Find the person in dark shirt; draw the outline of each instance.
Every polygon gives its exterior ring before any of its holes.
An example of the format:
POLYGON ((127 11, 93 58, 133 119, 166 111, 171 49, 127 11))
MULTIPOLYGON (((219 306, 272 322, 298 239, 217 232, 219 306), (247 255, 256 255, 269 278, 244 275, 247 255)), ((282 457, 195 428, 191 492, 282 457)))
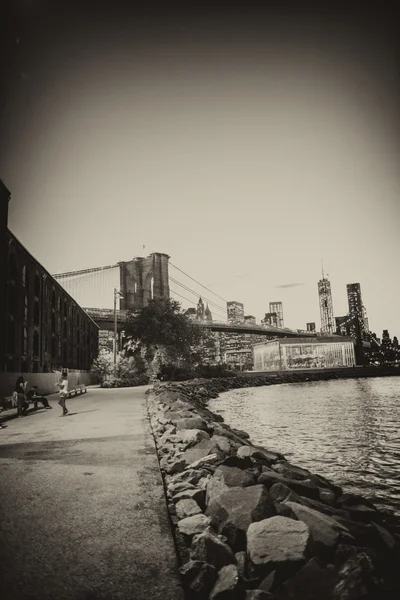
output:
POLYGON ((46 397, 42 395, 39 394, 37 390, 38 390, 37 386, 32 386, 31 390, 28 392, 28 396, 29 400, 34 402, 34 408, 37 409, 38 407, 38 402, 41 402, 44 408, 48 409, 52 409, 52 406, 50 406, 48 401, 46 397))
POLYGON ((25 382, 22 375, 17 378, 15 387, 15 391, 18 397, 17 406, 17 411, 18 417, 26 416, 27 408, 28 410, 29 403, 27 403, 26 394, 26 388, 27 382, 25 382))

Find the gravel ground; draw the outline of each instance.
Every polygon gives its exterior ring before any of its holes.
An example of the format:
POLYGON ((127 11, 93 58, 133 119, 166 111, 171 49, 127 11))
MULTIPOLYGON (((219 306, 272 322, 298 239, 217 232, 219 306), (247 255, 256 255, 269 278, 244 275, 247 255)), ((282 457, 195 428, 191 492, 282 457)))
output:
POLYGON ((56 395, 48 397, 54 410, 40 410, 23 418, 10 421, 7 428, 0 431, 0 594, 2 599, 59 600, 147 599, 182 600, 182 594, 157 458, 146 415, 144 392, 147 387, 114 390, 91 389, 87 394, 66 401, 70 414, 62 418, 56 395))

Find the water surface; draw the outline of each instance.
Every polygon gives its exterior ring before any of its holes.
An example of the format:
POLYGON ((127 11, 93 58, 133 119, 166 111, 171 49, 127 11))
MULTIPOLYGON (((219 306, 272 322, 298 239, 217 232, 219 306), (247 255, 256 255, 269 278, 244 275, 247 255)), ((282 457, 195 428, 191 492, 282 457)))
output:
POLYGON ((341 380, 288 384, 234 390, 221 394, 220 398, 210 401, 209 408, 222 415, 228 424, 246 431, 250 434, 252 442, 283 453, 289 461, 331 479, 348 491, 361 494, 370 499, 378 506, 400 515, 400 377, 341 380))

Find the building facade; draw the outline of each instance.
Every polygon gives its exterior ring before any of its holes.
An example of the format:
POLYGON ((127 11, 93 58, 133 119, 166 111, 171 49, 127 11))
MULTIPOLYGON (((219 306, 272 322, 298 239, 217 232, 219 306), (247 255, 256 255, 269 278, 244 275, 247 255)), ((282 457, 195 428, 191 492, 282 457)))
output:
POLYGON ((318 281, 318 290, 320 310, 321 326, 321 332, 325 334, 332 334, 336 331, 336 326, 334 317, 331 287, 330 281, 326 277, 322 276, 324 277, 318 281))
POLYGON ((314 322, 308 322, 310 323, 306 323, 306 331, 309 332, 316 332, 316 323, 314 322))
POLYGON ((275 312, 268 312, 270 313, 265 313, 265 317, 264 318, 261 322, 261 324, 267 326, 278 327, 278 322, 279 322, 278 318, 278 314, 275 312))
POLYGON ((350 338, 318 337, 320 338, 301 338, 297 339, 287 338, 254 345, 254 371, 270 371, 293 370, 351 367, 355 365, 354 341, 350 338))
POLYGON ((227 319, 228 323, 244 323, 244 304, 236 301, 231 301, 227 303, 227 319))
POLYGON ((283 328, 284 326, 283 310, 283 306, 282 302, 270 302, 269 305, 269 313, 276 313, 277 317, 277 325, 275 325, 279 328, 283 328))
POLYGON ((356 336, 358 331, 363 338, 368 331, 368 321, 365 308, 363 304, 361 292, 361 287, 359 283, 353 283, 351 284, 347 284, 347 292, 349 312, 349 316, 353 316, 353 322, 351 327, 353 336, 356 336))
POLYGON ((49 273, 24 247, 14 235, 5 227, 3 222, 3 255, 1 261, 5 267, 1 273, 2 302, 3 302, 1 317, 2 338, 0 371, 4 373, 44 373, 66 368, 73 370, 89 370, 93 360, 98 355, 98 326, 49 273))

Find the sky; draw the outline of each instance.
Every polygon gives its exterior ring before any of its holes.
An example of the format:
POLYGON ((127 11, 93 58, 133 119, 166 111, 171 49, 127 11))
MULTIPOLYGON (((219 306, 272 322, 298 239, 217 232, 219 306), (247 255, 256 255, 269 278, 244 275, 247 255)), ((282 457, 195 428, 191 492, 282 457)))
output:
MULTIPOLYGON (((279 9, 260 9, 249 3, 243 8, 164 9, 164 13, 149 6, 128 12, 118 0, 108 5, 70 1, 66 7, 47 0, 14 0, 3 38, 1 79, 8 92, 1 99, 0 132, 0 176, 11 192, 9 228, 27 248, 52 274, 108 265, 154 251, 169 253, 172 263, 212 291, 206 291, 171 266, 170 275, 224 308, 223 299, 243 302, 246 313, 262 319, 271 301, 283 301, 285 326, 304 329, 306 322, 320 323, 317 283, 321 276, 321 260, 331 282, 335 316, 347 314, 346 283, 359 282, 372 331, 400 334, 400 243, 398 73, 394 50, 395 20, 388 3, 381 12, 356 10, 317 13, 301 3, 279 9)), ((196 298, 175 284, 175 289, 194 302, 196 298)), ((192 305, 179 297, 184 308, 192 305)))

